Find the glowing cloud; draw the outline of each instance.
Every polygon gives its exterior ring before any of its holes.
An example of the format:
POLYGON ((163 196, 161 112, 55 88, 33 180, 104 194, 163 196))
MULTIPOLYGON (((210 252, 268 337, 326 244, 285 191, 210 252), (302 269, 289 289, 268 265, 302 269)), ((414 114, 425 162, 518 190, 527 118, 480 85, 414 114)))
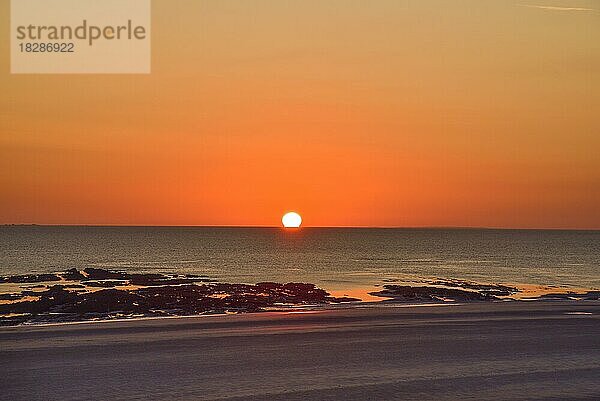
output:
POLYGON ((564 7, 554 6, 536 5, 522 4, 518 4, 518 6, 545 10, 558 11, 584 11, 591 12, 596 11, 598 10, 588 8, 576 7, 564 7))

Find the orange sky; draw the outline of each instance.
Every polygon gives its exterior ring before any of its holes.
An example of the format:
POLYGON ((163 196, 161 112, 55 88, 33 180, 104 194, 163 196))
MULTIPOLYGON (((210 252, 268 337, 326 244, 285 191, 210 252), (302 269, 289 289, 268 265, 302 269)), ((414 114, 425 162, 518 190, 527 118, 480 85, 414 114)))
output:
POLYGON ((286 209, 301 212, 305 225, 396 226, 471 226, 564 228, 600 228, 600 7, 595 1, 461 1, 255 0, 154 0, 152 14, 152 73, 148 75, 9 75, 8 0, 0 2, 0 223, 79 224, 276 225, 286 209))

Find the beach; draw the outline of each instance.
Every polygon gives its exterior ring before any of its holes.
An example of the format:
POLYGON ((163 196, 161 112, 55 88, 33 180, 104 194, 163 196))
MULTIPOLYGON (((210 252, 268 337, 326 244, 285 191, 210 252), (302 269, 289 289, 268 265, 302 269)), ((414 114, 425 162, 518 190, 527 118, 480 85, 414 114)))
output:
POLYGON ((365 399, 476 400, 596 400, 600 398, 600 301, 581 301, 481 302, 464 304, 415 306, 382 303, 352 307, 342 306, 290 311, 232 315, 166 318, 7 327, 0 329, 0 398, 6 400, 160 399, 165 400, 210 399, 247 400, 365 399))

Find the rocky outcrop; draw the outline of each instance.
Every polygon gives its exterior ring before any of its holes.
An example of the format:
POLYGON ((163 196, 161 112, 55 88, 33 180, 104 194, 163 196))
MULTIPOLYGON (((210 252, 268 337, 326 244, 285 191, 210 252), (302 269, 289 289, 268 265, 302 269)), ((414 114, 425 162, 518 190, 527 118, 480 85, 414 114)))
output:
POLYGON ((487 301, 496 300, 500 299, 486 291, 476 291, 464 290, 456 288, 449 288, 429 286, 388 285, 385 285, 383 290, 370 293, 371 295, 390 298, 396 301, 411 302, 435 302, 451 300, 459 302, 474 301, 487 301))
POLYGON ((600 300, 600 291, 587 291, 589 292, 581 293, 570 292, 564 293, 554 293, 544 294, 538 297, 538 299, 547 300, 600 300))
MULTIPOLYGON (((350 298, 333 298, 325 291, 312 284, 302 283, 291 283, 283 284, 267 282, 258 284, 196 283, 207 279, 195 276, 172 277, 160 274, 136 274, 109 271, 101 269, 85 269, 80 284, 54 285, 43 291, 24 291, 20 294, 14 294, 16 302, 0 305, 0 315, 10 316, 5 318, 0 316, 0 324, 9 324, 84 320, 92 318, 109 318, 119 316, 147 316, 188 315, 221 312, 257 312, 268 308, 286 305, 326 304, 359 300, 350 298), (130 283, 136 287, 127 289, 109 288, 130 283), (25 295, 35 297, 35 300, 18 300, 25 295), (87 290, 71 290, 74 286, 87 288, 87 290), (90 291, 89 287, 109 287, 90 291)), ((79 272, 68 271, 69 277, 75 278, 79 272)))
POLYGON ((86 268, 84 270, 87 280, 112 280, 116 284, 113 286, 119 285, 117 281, 123 281, 129 284, 139 286, 172 285, 176 285, 189 283, 209 281, 206 277, 194 276, 189 275, 183 276, 173 276, 157 273, 131 273, 115 271, 111 271, 103 269, 93 268, 86 268))
POLYGON ((498 284, 487 284, 473 283, 465 281, 459 280, 435 280, 430 283, 431 285, 457 288, 473 290, 482 294, 487 294, 493 296, 508 296, 519 292, 519 288, 498 284))
POLYGON ((0 283, 36 283, 43 282, 60 281, 62 278, 55 274, 32 274, 28 275, 20 275, 6 276, 0 277, 0 283))
POLYGON ((81 272, 74 268, 72 268, 61 274, 62 278, 68 281, 78 281, 85 280, 86 276, 81 273, 81 272))

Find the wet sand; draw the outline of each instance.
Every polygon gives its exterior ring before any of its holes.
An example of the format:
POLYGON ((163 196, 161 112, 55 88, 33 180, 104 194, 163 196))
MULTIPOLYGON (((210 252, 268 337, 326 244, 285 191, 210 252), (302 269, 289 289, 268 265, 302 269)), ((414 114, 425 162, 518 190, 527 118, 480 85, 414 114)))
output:
POLYGON ((600 301, 536 301, 477 303, 462 305, 414 307, 383 305, 286 313, 281 312, 209 317, 173 318, 24 327, 0 328, 0 400, 158 399, 163 400, 212 399, 249 400, 418 400, 585 400, 600 400, 600 301))

